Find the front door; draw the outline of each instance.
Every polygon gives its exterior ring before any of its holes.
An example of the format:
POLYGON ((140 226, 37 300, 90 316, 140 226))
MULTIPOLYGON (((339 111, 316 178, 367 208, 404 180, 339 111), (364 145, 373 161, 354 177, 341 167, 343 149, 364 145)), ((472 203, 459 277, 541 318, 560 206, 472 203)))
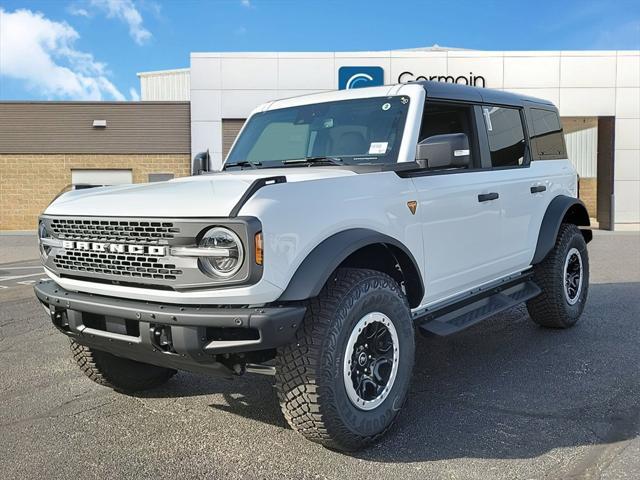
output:
POLYGON ((494 173, 489 169, 483 169, 480 154, 481 150, 477 133, 479 127, 484 129, 480 108, 469 104, 426 101, 419 139, 420 142, 435 135, 463 133, 468 137, 471 157, 470 164, 466 167, 435 170, 426 169, 411 176, 419 198, 417 212, 422 226, 425 257, 424 269, 426 293, 425 302, 428 303, 458 294, 494 279, 504 271, 504 267, 501 237, 503 201, 497 188, 494 173))
POLYGON ((412 178, 418 193, 418 214, 423 227, 426 294, 425 303, 443 299, 468 290, 495 278, 504 270, 501 238, 502 226, 502 198, 492 199, 498 191, 491 171, 464 171, 427 175, 412 178))

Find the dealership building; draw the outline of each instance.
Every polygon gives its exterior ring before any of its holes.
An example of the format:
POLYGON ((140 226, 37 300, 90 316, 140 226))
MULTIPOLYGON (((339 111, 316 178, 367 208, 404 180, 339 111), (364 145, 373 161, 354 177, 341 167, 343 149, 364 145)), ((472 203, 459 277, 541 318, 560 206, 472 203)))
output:
POLYGON ((600 228, 622 230, 640 228, 640 51, 481 51, 437 47, 373 52, 192 53, 189 68, 139 73, 142 102, 91 104, 68 102, 0 103, 0 165, 2 169, 0 229, 32 229, 38 209, 42 211, 55 187, 43 194, 23 185, 33 195, 20 194, 20 184, 48 176, 48 170, 68 183, 105 184, 160 180, 189 173, 190 159, 195 153, 209 149, 214 167, 219 167, 248 114, 258 105, 276 99, 342 88, 354 88, 427 79, 510 91, 550 100, 559 107, 570 157, 581 176, 580 194, 600 228), (39 121, 40 128, 27 128, 23 134, 20 125, 28 125, 31 116, 50 118, 60 115, 56 128, 39 121), (21 202, 27 202, 30 206, 14 208, 21 202), (60 160, 71 155, 72 161, 60 160), (21 119, 16 128, 15 116, 21 119))

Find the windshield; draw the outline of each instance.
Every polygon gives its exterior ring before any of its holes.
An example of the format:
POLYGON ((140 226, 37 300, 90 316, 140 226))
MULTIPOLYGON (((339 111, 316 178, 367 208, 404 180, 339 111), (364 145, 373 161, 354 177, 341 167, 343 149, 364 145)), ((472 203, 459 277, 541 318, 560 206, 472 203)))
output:
POLYGON ((258 113, 252 116, 227 159, 226 168, 236 164, 265 168, 286 165, 296 160, 317 160, 328 159, 327 164, 368 164, 396 162, 409 105, 409 96, 391 96, 330 102, 286 108, 258 113))

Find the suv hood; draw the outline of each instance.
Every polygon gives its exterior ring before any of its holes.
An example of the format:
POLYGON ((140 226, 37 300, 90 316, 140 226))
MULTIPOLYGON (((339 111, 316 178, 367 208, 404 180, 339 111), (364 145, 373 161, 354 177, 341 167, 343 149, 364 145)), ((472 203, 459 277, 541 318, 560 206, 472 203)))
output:
POLYGON ((52 215, 161 217, 166 218, 195 217, 227 217, 233 208, 254 181, 260 178, 279 176, 285 176, 288 182, 310 181, 351 175, 355 175, 353 171, 332 167, 289 167, 280 169, 246 170, 231 172, 222 172, 155 183, 137 184, 76 190, 65 193, 51 203, 44 213, 52 215))

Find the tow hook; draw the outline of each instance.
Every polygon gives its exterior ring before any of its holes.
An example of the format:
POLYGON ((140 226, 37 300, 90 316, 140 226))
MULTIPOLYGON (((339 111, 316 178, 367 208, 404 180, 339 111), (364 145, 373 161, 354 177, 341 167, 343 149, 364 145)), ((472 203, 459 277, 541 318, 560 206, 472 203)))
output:
POLYGON ((152 342, 156 348, 162 351, 166 352, 175 353, 173 346, 171 334, 171 327, 163 325, 155 325, 151 324, 151 338, 152 342))

